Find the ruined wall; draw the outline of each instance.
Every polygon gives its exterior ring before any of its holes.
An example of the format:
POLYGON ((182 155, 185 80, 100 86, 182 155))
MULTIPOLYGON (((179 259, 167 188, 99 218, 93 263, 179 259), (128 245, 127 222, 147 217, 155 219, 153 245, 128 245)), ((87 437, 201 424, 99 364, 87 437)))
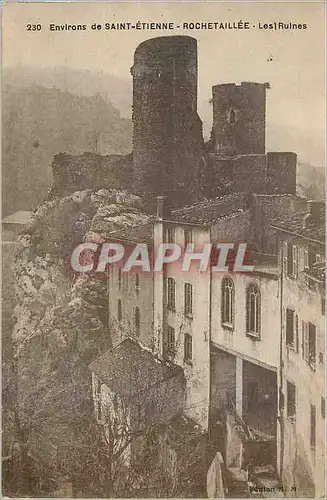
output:
POLYGON ((114 155, 104 156, 92 153, 85 153, 81 155, 71 155, 64 153, 56 154, 52 165, 53 179, 53 184, 49 194, 49 199, 66 196, 78 190, 93 189, 131 189, 132 162, 131 156, 126 156, 114 155))
POLYGON ((297 154, 290 152, 267 152, 267 172, 268 192, 273 193, 285 193, 296 194, 296 180, 297 158, 297 154))
POLYGON ((182 205, 196 195, 200 185, 194 185, 195 177, 199 181, 201 175, 198 171, 202 168, 201 160, 203 145, 202 124, 197 114, 197 40, 187 36, 174 36, 172 37, 161 37, 148 40, 139 45, 135 52, 133 66, 131 70, 133 77, 133 144, 134 190, 137 194, 154 198, 158 195, 167 195, 169 204, 174 205, 182 205))
POLYGON ((265 154, 251 154, 232 157, 223 157, 211 154, 208 158, 205 177, 206 193, 210 196, 216 196, 222 192, 237 192, 241 191, 251 193, 283 194, 285 193, 296 194, 296 173, 297 157, 295 153, 272 152, 265 154))
POLYGON ((251 210, 245 209, 245 211, 241 210, 237 213, 223 219, 218 220, 216 224, 211 227, 211 239, 212 243, 225 242, 233 243, 244 242, 248 244, 252 243, 253 239, 253 227, 251 210))
POLYGON ((266 155, 252 154, 251 155, 241 156, 233 160, 233 168, 231 174, 233 181, 233 186, 236 191, 240 191, 256 193, 266 192, 267 188, 266 161, 266 155))
POLYGON ((255 247, 262 253, 278 255, 278 243, 276 230, 270 227, 270 223, 277 219, 285 214, 291 215, 298 211, 306 210, 306 199, 289 194, 279 195, 273 195, 255 194, 253 198, 253 215, 254 243, 255 247))

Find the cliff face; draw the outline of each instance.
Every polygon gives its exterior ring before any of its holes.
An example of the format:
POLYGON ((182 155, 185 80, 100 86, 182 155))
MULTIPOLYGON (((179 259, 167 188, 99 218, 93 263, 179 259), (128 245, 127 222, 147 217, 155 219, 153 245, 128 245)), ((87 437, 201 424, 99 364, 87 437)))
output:
MULTIPOLYGON (((37 464, 42 464, 42 474, 55 480, 64 475, 73 478, 84 470, 91 447, 85 442, 93 436, 91 430, 93 424, 90 373, 87 366, 96 357, 110 347, 110 333, 107 327, 107 277, 103 274, 74 275, 70 266, 71 250, 86 239, 101 242, 114 230, 149 222, 149 216, 143 212, 140 199, 123 191, 109 189, 93 190, 89 189, 45 202, 37 209, 30 227, 20 238, 21 248, 15 260, 14 271, 17 305, 15 310, 16 322, 12 335, 14 366, 16 377, 16 419, 18 423, 18 443, 37 464)), ((15 493, 36 493, 20 486, 15 493)))

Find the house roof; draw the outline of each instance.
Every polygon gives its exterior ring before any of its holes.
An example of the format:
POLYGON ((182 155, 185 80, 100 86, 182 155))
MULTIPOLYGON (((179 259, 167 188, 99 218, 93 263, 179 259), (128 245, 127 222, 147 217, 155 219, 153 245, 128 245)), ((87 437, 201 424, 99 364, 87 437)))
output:
POLYGON ((296 213, 290 216, 287 214, 274 220, 271 224, 271 226, 277 229, 303 237, 307 239, 318 241, 324 244, 325 240, 325 207, 322 202, 318 217, 308 217, 308 212, 302 211, 296 213), (304 219, 306 220, 304 225, 304 219))
POLYGON ((134 243, 151 243, 153 240, 153 222, 149 222, 149 223, 136 226, 128 228, 129 227, 122 228, 118 230, 109 233, 110 239, 126 241, 134 243))
POLYGON ((115 392, 117 392, 123 397, 130 400, 136 398, 146 395, 151 389, 156 387, 165 381, 170 379, 175 376, 184 374, 182 368, 174 364, 160 361, 148 350, 132 339, 127 338, 116 347, 94 361, 89 366, 90 370, 96 374, 102 382, 115 392))
MULTIPOLYGON (((166 222, 177 222, 189 224, 201 224, 204 228, 213 225, 217 220, 231 217, 238 213, 243 212, 248 206, 246 193, 237 193, 208 200, 204 200, 200 202, 174 210, 164 218, 166 222)), ((107 235, 110 239, 125 241, 133 243, 146 243, 150 244, 153 240, 153 227, 154 218, 147 223, 132 227, 123 227, 111 232, 107 235)))
POLYGON ((244 193, 236 193, 227 195, 208 200, 204 200, 189 206, 186 206, 176 210, 173 210, 167 219, 178 222, 193 223, 205 226, 210 226, 214 224, 217 219, 221 219, 228 218, 236 214, 244 211, 248 206, 248 196, 244 193))
POLYGON ((303 271, 306 276, 320 282, 325 282, 325 274, 326 262, 324 261, 322 262, 316 262, 314 263, 303 271))
POLYGON ((14 213, 9 215, 2 219, 2 223, 5 224, 10 224, 25 225, 29 224, 32 220, 33 214, 33 212, 29 211, 18 211, 14 213))

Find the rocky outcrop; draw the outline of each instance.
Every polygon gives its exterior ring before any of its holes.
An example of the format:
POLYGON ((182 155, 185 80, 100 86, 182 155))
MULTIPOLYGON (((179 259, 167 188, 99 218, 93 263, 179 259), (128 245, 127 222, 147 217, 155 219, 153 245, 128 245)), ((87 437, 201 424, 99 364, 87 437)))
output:
POLYGON ((86 240, 103 241, 120 227, 131 227, 149 221, 150 216, 142 211, 141 199, 124 191, 109 189, 94 190, 88 189, 45 202, 36 210, 31 225, 20 238, 21 248, 15 261, 14 270, 17 304, 15 311, 16 320, 12 338, 17 387, 17 417, 21 431, 20 435, 29 454, 48 467, 56 477, 61 472, 71 477, 85 468, 85 449, 81 450, 81 445, 89 435, 93 420, 90 376, 87 366, 99 354, 110 347, 110 333, 107 326, 107 284, 105 274, 74 274, 70 266, 71 251, 78 244, 86 240))

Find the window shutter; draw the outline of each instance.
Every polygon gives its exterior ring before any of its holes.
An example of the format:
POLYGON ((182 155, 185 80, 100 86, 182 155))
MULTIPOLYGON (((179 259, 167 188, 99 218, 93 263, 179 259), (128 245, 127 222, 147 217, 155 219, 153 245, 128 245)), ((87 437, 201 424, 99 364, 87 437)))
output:
POLYGON ((284 265, 285 275, 287 276, 290 272, 290 250, 290 246, 287 241, 285 241, 284 246, 284 265))
POLYGON ((295 278, 296 277, 298 276, 298 247, 295 245, 293 245, 292 248, 292 257, 293 263, 292 268, 293 266, 292 273, 295 278))
POLYGON ((290 309, 286 309, 286 345, 291 346, 295 345, 294 344, 294 334, 295 330, 294 319, 294 311, 290 309))
POLYGON ((316 327, 314 324, 310 323, 308 325, 308 358, 310 365, 315 365, 316 361, 316 337, 317 339, 316 331, 316 327))
POLYGON ((299 353, 299 319, 297 314, 295 317, 295 348, 297 353, 299 353))
POLYGON ((309 357, 309 350, 308 327, 308 323, 304 322, 303 323, 303 358, 308 361, 309 357))
POLYGON ((289 243, 285 242, 284 243, 282 246, 282 255, 283 261, 284 273, 285 277, 288 273, 288 244, 289 243))

